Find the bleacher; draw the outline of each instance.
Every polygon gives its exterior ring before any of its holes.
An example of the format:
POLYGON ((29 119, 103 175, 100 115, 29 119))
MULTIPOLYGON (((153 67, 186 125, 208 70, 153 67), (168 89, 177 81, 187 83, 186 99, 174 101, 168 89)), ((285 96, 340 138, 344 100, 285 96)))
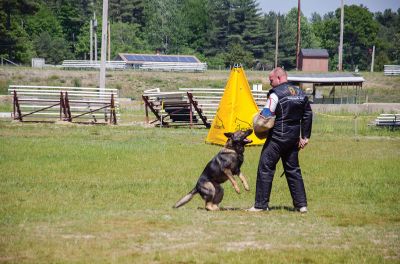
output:
POLYGON ((119 104, 118 95, 119 91, 116 89, 107 89, 76 87, 35 86, 19 85, 10 85, 8 90, 13 99, 13 107, 12 118, 17 121, 24 122, 56 122, 60 121, 97 124, 98 123, 104 123, 117 124, 119 117, 119 104))
MULTIPOLYGON (((184 92, 190 92, 193 96, 194 100, 196 100, 199 106, 203 111, 204 115, 206 116, 208 120, 212 121, 215 115, 221 99, 225 89, 207 88, 179 88, 179 91, 184 92)), ((267 95, 268 91, 257 91, 251 90, 252 94, 255 101, 257 105, 260 110, 264 107, 267 100, 267 95)))
MULTIPOLYGON (((190 116, 192 116, 191 124, 204 124, 207 128, 214 118, 221 99, 225 89, 209 88, 179 88, 179 91, 171 92, 161 92, 160 89, 153 89, 145 91, 142 97, 146 106, 146 117, 148 121, 148 108, 152 111, 161 125, 168 125, 166 117, 171 121, 170 124, 176 121, 185 119, 185 121, 189 121, 190 116), (174 117, 174 115, 182 115, 182 117, 174 117), (189 110, 191 106, 193 110, 189 110)), ((265 105, 267 98, 267 91, 252 91, 253 96, 260 111, 265 105)))
POLYGON ((387 76, 400 75, 400 65, 384 65, 384 75, 387 76))
MULTIPOLYGON (((68 69, 98 69, 102 66, 100 61, 80 60, 64 60, 60 66, 61 68, 68 69)), ((106 69, 115 70, 122 70, 126 68, 126 62, 124 61, 106 61, 106 69)))
POLYGON ((195 125, 203 125, 207 128, 209 128, 211 123, 207 119, 202 110, 198 105, 197 101, 195 101, 192 94, 188 92, 162 92, 158 89, 152 89, 144 92, 142 96, 145 105, 146 119, 148 123, 158 123, 155 125, 161 126, 184 125, 188 125, 191 127, 195 125), (153 113, 156 119, 150 122, 148 113, 149 109, 153 113))
POLYGON ((400 127, 400 114, 381 114, 374 120, 373 124, 380 127, 389 127, 391 128, 400 127))
POLYGON ((145 62, 138 68, 142 70, 153 71, 177 71, 196 72, 203 72, 207 70, 207 64, 205 63, 189 63, 169 62, 145 62))

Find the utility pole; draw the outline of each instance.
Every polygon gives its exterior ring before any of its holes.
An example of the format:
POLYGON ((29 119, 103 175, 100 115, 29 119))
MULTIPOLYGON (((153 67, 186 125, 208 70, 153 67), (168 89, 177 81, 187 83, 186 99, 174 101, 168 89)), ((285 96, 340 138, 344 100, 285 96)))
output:
POLYGON ((341 0, 341 14, 340 31, 340 42, 339 46, 338 71, 343 71, 343 36, 344 18, 344 0, 341 0))
POLYGON ((90 61, 92 64, 93 58, 93 21, 91 18, 90 23, 90 61))
POLYGON ((297 39, 296 56, 296 70, 299 70, 299 56, 300 50, 301 32, 301 9, 300 0, 298 0, 298 18, 297 39))
POLYGON ((108 0, 103 0, 103 5, 102 26, 102 32, 101 51, 101 55, 100 76, 100 93, 104 93, 105 91, 105 83, 106 65, 106 61, 107 41, 107 36, 108 6, 108 0))
POLYGON ((94 14, 94 20, 93 24, 94 32, 94 59, 97 64, 98 59, 97 58, 98 51, 97 53, 97 25, 98 25, 95 13, 94 14))
POLYGON ((371 72, 374 72, 374 64, 375 50, 375 46, 374 44, 372 51, 372 57, 371 68, 371 72))
POLYGON ((112 60, 110 58, 111 55, 110 48, 110 45, 111 47, 110 42, 111 30, 110 26, 110 22, 108 22, 108 46, 107 44, 108 50, 108 61, 112 60))
POLYGON ((278 65, 278 44, 279 28, 279 20, 277 17, 276 22, 276 40, 275 55, 275 69, 278 65))

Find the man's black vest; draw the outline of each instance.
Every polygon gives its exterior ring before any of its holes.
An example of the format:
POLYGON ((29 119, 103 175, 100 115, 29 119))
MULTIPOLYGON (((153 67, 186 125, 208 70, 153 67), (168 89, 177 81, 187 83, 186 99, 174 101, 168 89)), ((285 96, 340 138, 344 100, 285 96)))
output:
POLYGON ((274 127, 270 130, 269 136, 275 139, 284 140, 297 138, 297 140, 300 136, 309 138, 311 135, 312 113, 308 98, 301 89, 288 83, 284 83, 270 90, 268 96, 272 93, 275 93, 278 97, 279 101, 275 111, 276 118, 274 127))

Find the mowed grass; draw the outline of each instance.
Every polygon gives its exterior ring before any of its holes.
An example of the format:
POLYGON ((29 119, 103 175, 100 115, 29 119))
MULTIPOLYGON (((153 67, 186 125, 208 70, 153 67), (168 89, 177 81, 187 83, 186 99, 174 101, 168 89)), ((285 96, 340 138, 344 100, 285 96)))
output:
POLYGON ((316 114, 313 134, 310 144, 300 155, 309 204, 309 214, 303 215, 292 211, 291 199, 285 178, 280 178, 282 166, 277 167, 271 199, 272 212, 250 213, 243 210, 253 205, 258 160, 261 146, 246 148, 242 170, 249 180, 250 191, 237 195, 229 183, 224 184, 225 196, 221 206, 225 209, 218 212, 207 212, 199 195, 181 209, 171 209, 172 205, 192 188, 207 162, 219 151, 220 147, 203 143, 208 130, 200 129, 147 128, 138 126, 103 126, 12 123, 0 120, 0 262, 9 263, 107 263, 111 262, 124 263, 400 263, 400 190, 400 131, 368 127, 369 116, 360 116, 355 119, 351 115, 329 116, 316 114))

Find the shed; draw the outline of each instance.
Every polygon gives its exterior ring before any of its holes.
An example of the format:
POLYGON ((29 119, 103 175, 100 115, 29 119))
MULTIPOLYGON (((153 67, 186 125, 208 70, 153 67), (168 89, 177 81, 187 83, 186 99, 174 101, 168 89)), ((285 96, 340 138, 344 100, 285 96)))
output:
POLYGON ((327 50, 325 49, 301 49, 299 56, 299 70, 309 72, 328 72, 328 67, 329 55, 327 50))
POLYGON ((365 79, 361 76, 351 73, 319 73, 297 74, 293 74, 289 73, 288 77, 288 81, 297 85, 304 88, 304 84, 312 84, 312 89, 310 93, 310 98, 313 103, 341 103, 360 103, 367 100, 364 96, 362 89, 362 86, 365 79), (329 96, 324 98, 317 96, 317 87, 326 87, 330 88, 329 96))

